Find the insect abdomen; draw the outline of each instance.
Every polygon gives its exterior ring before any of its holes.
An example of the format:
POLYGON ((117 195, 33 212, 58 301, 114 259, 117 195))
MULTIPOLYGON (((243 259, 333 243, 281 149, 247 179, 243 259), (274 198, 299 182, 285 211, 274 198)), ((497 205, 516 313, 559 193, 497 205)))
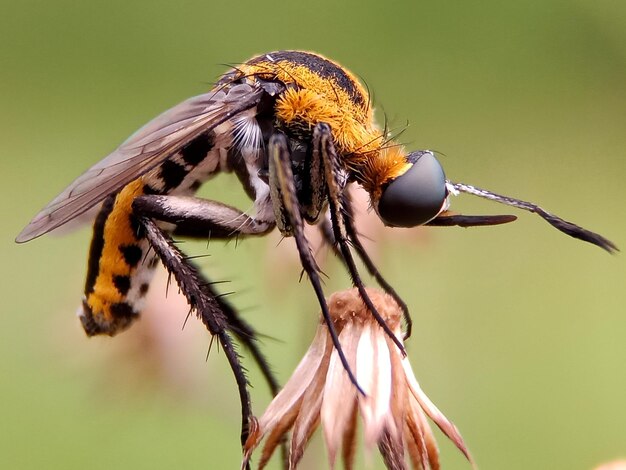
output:
POLYGON ((225 146, 230 145, 228 138, 215 144, 214 135, 205 134, 195 139, 152 171, 127 185, 117 194, 106 199, 94 225, 94 231, 90 249, 83 307, 79 315, 85 331, 89 336, 104 334, 112 336, 128 327, 140 315, 158 259, 150 250, 132 206, 134 200, 139 196, 149 194, 192 194, 200 184, 220 170, 220 157, 225 146))
POLYGON ((139 179, 124 187, 118 194, 107 199, 94 225, 94 232, 91 245, 83 309, 79 316, 87 335, 106 334, 112 336, 126 328, 137 318, 142 309, 145 296, 157 262, 156 256, 148 253, 148 244, 142 234, 136 217, 132 211, 132 202, 136 197, 146 193, 143 181, 139 179))

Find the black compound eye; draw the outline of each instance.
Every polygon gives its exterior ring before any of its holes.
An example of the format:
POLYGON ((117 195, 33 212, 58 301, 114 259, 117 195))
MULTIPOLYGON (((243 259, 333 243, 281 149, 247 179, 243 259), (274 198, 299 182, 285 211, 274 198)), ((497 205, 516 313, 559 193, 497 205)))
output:
POLYGON ((412 153, 407 157, 408 161, 413 163, 409 169, 386 186, 383 190, 378 205, 378 212, 381 218, 386 225, 402 227, 412 227, 424 224, 436 217, 442 209, 447 197, 446 180, 443 169, 433 153, 429 151, 419 151, 412 153))

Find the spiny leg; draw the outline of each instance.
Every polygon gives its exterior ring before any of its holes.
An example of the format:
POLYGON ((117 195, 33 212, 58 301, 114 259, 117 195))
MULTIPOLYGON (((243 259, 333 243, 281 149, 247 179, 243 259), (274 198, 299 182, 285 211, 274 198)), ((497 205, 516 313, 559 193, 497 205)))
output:
MULTIPOLYGON (((245 236, 263 235, 274 227, 273 223, 259 221, 230 206, 218 202, 193 197, 173 196, 146 195, 137 198, 133 203, 134 211, 158 220, 175 224, 174 234, 182 236, 205 239, 221 239, 228 240, 236 237, 245 236)), ((276 395, 280 387, 267 361, 256 343, 256 332, 223 297, 219 297, 211 285, 201 273, 196 271, 201 280, 200 285, 207 295, 215 299, 226 318, 228 323, 227 327, 250 352, 259 367, 273 394, 276 395)))
POLYGON ((203 281, 201 286, 207 295, 216 299, 228 322, 228 329, 237 339, 251 354, 268 385, 273 396, 275 396, 280 390, 280 385, 274 376, 271 368, 265 356, 261 351, 257 343, 257 333, 253 327, 241 317, 237 311, 226 299, 213 289, 213 284, 207 280, 205 276, 201 274, 203 281))
POLYGON ((341 362, 351 381, 357 388, 361 394, 366 395, 358 384, 355 376, 349 365, 339 341, 337 333, 332 321, 324 295, 317 266, 304 232, 304 225, 297 197, 290 156, 285 136, 281 134, 274 134, 270 139, 268 147, 269 157, 270 183, 273 201, 277 206, 277 219, 281 228, 289 227, 293 232, 303 269, 307 274, 312 285, 319 303, 333 343, 341 362))
POLYGON ((341 197, 346 186, 339 179, 342 172, 332 139, 331 127, 324 123, 318 123, 315 128, 313 134, 313 159, 321 158, 324 163, 325 181, 328 191, 329 208, 333 233, 335 240, 345 264, 351 276, 353 284, 358 290, 361 297, 368 309, 384 331, 394 342, 404 355, 405 350, 401 340, 396 337, 379 313, 366 292, 365 287, 356 267, 349 245, 349 237, 346 227, 346 220, 350 211, 349 207, 344 206, 348 201, 341 197))
MULTIPOLYGON (((133 206, 134 211, 159 220, 175 224, 174 234, 181 236, 204 239, 220 239, 227 240, 243 236, 261 236, 276 226, 271 222, 257 220, 232 207, 219 202, 192 197, 148 195, 135 199, 133 206)), ((280 389, 280 385, 274 376, 270 366, 257 344, 257 336, 254 330, 224 298, 219 296, 204 276, 196 270, 202 281, 200 285, 207 295, 217 301, 228 322, 228 328, 250 352, 262 373, 273 395, 276 396, 280 389)), ((286 441, 281 444, 283 456, 283 468, 288 468, 286 441)))
POLYGON ((202 286, 203 280, 197 268, 186 259, 184 254, 176 247, 172 239, 158 227, 154 221, 147 217, 140 216, 139 221, 151 246, 159 257, 170 274, 172 274, 190 305, 196 312, 211 334, 218 337, 236 380, 242 409, 242 420, 241 443, 244 444, 249 434, 249 423, 252 418, 250 399, 247 387, 248 382, 238 354, 227 331, 228 321, 216 298, 209 296, 202 286))

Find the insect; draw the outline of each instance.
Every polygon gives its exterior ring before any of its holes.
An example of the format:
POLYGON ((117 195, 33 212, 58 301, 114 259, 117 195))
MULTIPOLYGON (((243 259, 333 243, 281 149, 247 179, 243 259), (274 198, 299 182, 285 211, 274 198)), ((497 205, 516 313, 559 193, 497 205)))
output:
POLYGON ((114 335, 130 326, 139 316, 150 280, 159 259, 173 276, 192 307, 223 346, 238 383, 242 410, 243 440, 251 414, 245 376, 228 333, 232 333, 251 350, 274 391, 278 388, 254 340, 254 331, 216 291, 173 242, 172 236, 221 239, 264 235, 276 228, 285 236, 294 236, 304 271, 311 282, 339 355, 354 384, 359 387, 344 357, 325 302, 319 271, 303 231, 305 223, 316 224, 344 263, 369 310, 402 351, 402 345, 385 324, 368 297, 354 260, 353 250, 380 285, 399 302, 405 313, 407 337, 412 327, 407 306, 380 273, 362 246, 352 219, 352 207, 347 188, 350 183, 360 184, 369 194, 372 207, 386 225, 398 227, 495 225, 516 220, 511 215, 469 216, 449 212, 450 196, 463 192, 536 213, 562 232, 612 252, 618 248, 609 240, 543 210, 537 205, 447 179, 434 153, 427 150, 407 152, 375 124, 368 92, 348 70, 314 52, 279 51, 257 56, 226 73, 209 92, 184 101, 149 122, 104 159, 87 170, 47 206, 20 233, 15 241, 25 242, 52 231, 93 208, 99 206, 93 227, 84 297, 80 318, 87 335, 114 335), (234 172, 255 205, 251 215, 219 202, 193 197, 199 186, 219 172, 234 172))

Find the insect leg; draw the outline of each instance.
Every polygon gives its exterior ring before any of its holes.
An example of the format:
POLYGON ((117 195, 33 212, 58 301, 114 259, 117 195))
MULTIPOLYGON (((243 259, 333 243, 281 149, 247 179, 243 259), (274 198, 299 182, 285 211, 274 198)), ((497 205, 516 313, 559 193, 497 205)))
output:
MULTIPOLYGON (((257 344, 257 335, 254 329, 246 322, 243 319, 232 305, 214 291, 211 284, 205 281, 203 285, 205 290, 209 291, 209 295, 216 299, 227 318, 229 323, 229 329, 251 354, 264 377, 270 389, 273 396, 276 396, 280 390, 280 385, 276 379, 270 366, 257 344)), ((286 438, 281 443, 283 468, 288 470, 288 451, 286 438)), ((253 428, 254 424, 250 423, 247 434, 254 433, 253 428)))
POLYGON ((257 364, 269 386, 274 397, 280 390, 280 385, 274 376, 270 366, 267 360, 257 344, 257 334, 253 327, 243 319, 233 306, 217 293, 214 291, 212 285, 203 277, 204 281, 203 288, 206 290, 208 295, 216 299, 225 315, 228 320, 228 328, 249 351, 257 364))
POLYGON ((193 309, 212 335, 217 336, 226 356, 235 377, 237 383, 242 410, 242 420, 241 443, 244 444, 249 434, 249 424, 252 417, 250 398, 247 387, 248 382, 237 352, 227 331, 228 321, 217 300, 206 292, 202 287, 202 277, 196 267, 186 259, 184 254, 176 247, 172 239, 163 231, 148 217, 140 216, 139 221, 151 246, 160 258, 166 268, 175 278, 182 292, 193 309))
MULTIPOLYGON (((406 330, 404 334, 404 340, 408 339, 411 335, 412 331, 412 320, 407 305, 391 285, 386 280, 382 275, 368 254, 359 237, 354 222, 350 195, 349 191, 345 191, 342 195, 343 200, 342 205, 346 213, 344 219, 346 231, 349 242, 355 249, 359 257, 370 274, 375 278, 377 282, 385 291, 389 295, 395 300, 402 310, 406 326, 406 330)), ((332 226, 329 219, 325 218, 318 226, 326 242, 330 245, 337 256, 343 261, 343 258, 337 246, 333 232, 332 226)))
POLYGON ((219 202, 193 197, 163 195, 143 195, 133 200, 133 210, 137 213, 165 222, 175 224, 174 233, 179 236, 198 238, 230 239, 236 236, 247 235, 262 235, 273 229, 275 225, 272 221, 261 221, 247 215, 235 208, 219 202))
POLYGON ((324 163, 325 181, 328 191, 329 208, 333 235, 342 257, 352 279, 353 284, 358 290, 361 297, 368 309, 384 331, 394 342, 404 355, 405 350, 401 340, 396 337, 379 313, 368 296, 349 247, 349 238, 346 227, 346 220, 351 210, 344 206, 350 202, 341 196, 346 189, 340 180, 341 168, 334 146, 330 127, 324 123, 318 123, 315 128, 313 134, 313 158, 321 158, 324 163))
MULTIPOLYGON (((133 210, 137 213, 157 220, 176 224, 174 234, 188 237, 229 239, 235 236, 246 235, 262 235, 272 228, 273 224, 258 221, 246 215, 237 209, 218 202, 190 197, 146 195, 135 199, 133 203, 133 210)), ((227 327, 250 352, 263 374, 274 396, 279 391, 279 385, 272 373, 267 361, 256 343, 256 333, 253 329, 224 298, 218 296, 210 284, 199 271, 196 271, 200 279, 200 284, 209 296, 216 300, 228 323, 227 327)))
POLYGON ((345 356, 332 321, 324 295, 317 266, 304 231, 304 225, 297 197, 295 184, 287 142, 285 136, 281 134, 273 134, 268 143, 270 183, 273 201, 277 207, 276 212, 280 212, 279 217, 284 216, 294 236, 303 269, 307 274, 312 285, 319 303, 333 343, 342 364, 351 381, 357 388, 361 394, 366 395, 358 384, 345 356))

